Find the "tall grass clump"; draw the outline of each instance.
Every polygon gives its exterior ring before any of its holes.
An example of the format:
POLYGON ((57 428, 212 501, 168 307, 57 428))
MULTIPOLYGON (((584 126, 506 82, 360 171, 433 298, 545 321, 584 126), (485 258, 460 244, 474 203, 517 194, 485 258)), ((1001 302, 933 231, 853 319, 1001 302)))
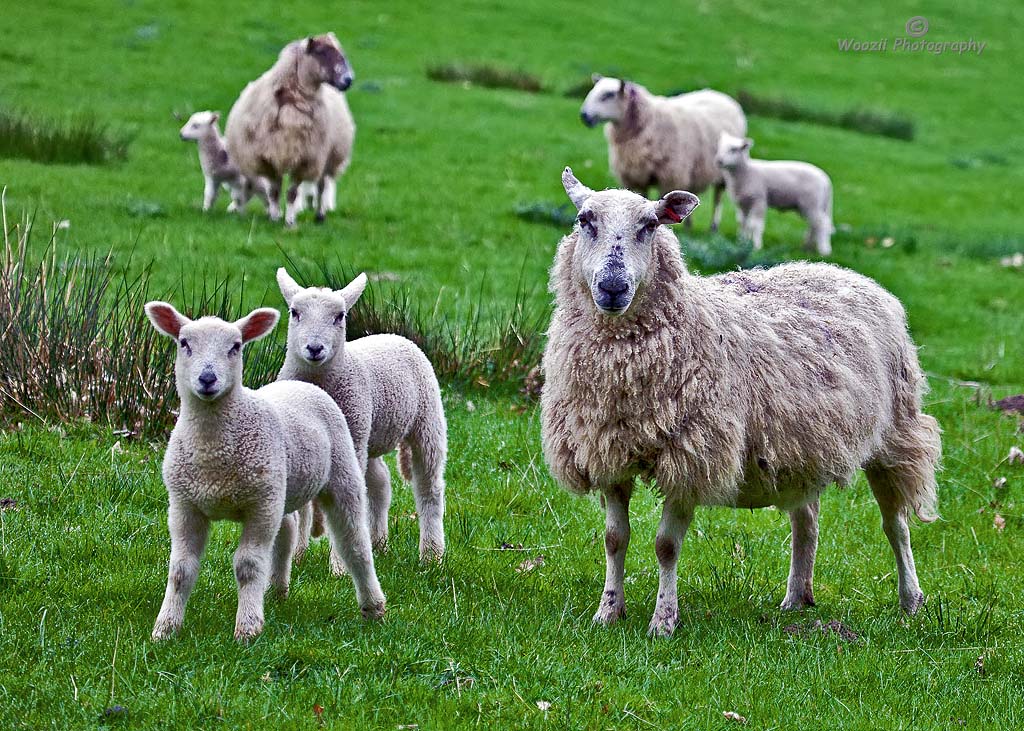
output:
POLYGON ((814 108, 785 98, 761 96, 746 90, 740 90, 737 95, 737 99, 747 114, 780 119, 784 121, 800 121, 846 129, 866 134, 879 135, 907 141, 913 140, 915 135, 915 126, 913 121, 904 116, 894 112, 855 108, 842 111, 814 108))
POLYGON ((129 141, 126 135, 113 132, 109 126, 88 114, 79 115, 63 121, 48 119, 5 108, 0 108, 0 158, 19 158, 47 164, 102 164, 126 159, 129 141))
POLYGON ((546 91, 542 81, 536 76, 520 69, 511 69, 488 64, 468 64, 446 63, 427 66, 426 74, 429 79, 441 82, 465 82, 488 88, 507 88, 534 93, 546 91))

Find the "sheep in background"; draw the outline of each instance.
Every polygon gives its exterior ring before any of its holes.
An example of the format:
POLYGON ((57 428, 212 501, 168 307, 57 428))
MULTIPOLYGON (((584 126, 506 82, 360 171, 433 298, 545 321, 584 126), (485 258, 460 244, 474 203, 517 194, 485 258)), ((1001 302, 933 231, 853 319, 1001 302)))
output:
POLYGON ((366 521, 363 472, 357 462, 344 416, 331 398, 318 388, 298 382, 276 382, 254 391, 242 385, 242 351, 244 344, 268 334, 279 320, 277 310, 260 308, 232 324, 211 316, 192 321, 165 302, 149 302, 144 309, 155 328, 178 343, 175 371, 181 406, 163 461, 163 477, 168 493, 171 552, 166 593, 151 637, 162 640, 181 628, 187 600, 194 585, 212 519, 242 521, 240 545, 233 558, 239 596, 234 635, 241 641, 259 635, 264 625, 263 597, 269 581, 282 596, 287 594, 296 535, 297 510, 314 499, 321 508, 355 584, 357 600, 364 617, 382 617, 386 601, 377 579, 366 521))
POLYGON ((232 161, 218 127, 219 112, 202 111, 192 114, 180 130, 180 138, 185 141, 196 141, 199 159, 205 182, 204 190, 203 211, 209 211, 214 204, 222 186, 231 193, 232 201, 228 208, 229 212, 237 211, 241 213, 254 194, 266 202, 267 196, 267 182, 261 178, 253 180, 246 177, 232 161))
POLYGON ((340 91, 348 90, 354 77, 345 55, 333 32, 287 44, 276 63, 263 75, 246 86, 230 112, 227 123, 227 141, 230 154, 246 175, 267 177, 269 184, 269 209, 272 220, 280 219, 280 193, 284 176, 289 176, 285 222, 289 226, 295 225, 298 208, 299 187, 302 182, 312 182, 318 185, 317 220, 323 221, 329 200, 324 194, 325 174, 330 175, 342 164, 336 160, 347 138, 350 153, 354 128, 344 97, 328 89, 328 85, 340 91))
MULTIPOLYGON (((330 87, 323 87, 330 112, 335 121, 329 128, 329 135, 331 148, 322 181, 323 190, 320 194, 318 183, 303 182, 300 187, 298 203, 298 213, 308 207, 316 208, 320 197, 324 198, 324 211, 329 212, 336 211, 337 180, 347 169, 350 164, 356 128, 345 95, 330 87)), ((323 220, 321 215, 317 220, 323 220)))
POLYGON ((767 207, 783 210, 796 210, 809 223, 804 245, 825 257, 832 253, 830 238, 834 230, 832 215, 832 184, 828 175, 818 167, 805 162, 753 160, 749 156, 754 140, 734 136, 724 132, 720 137, 716 161, 723 172, 728 193, 736 208, 740 236, 751 241, 755 249, 761 249, 767 207))
POLYGON ((920 410, 926 383, 900 302, 870 279, 833 265, 798 263, 708 277, 691 276, 683 262, 676 237, 662 225, 680 223, 699 204, 696 195, 674 190, 654 203, 626 190, 591 191, 566 168, 562 182, 579 213, 575 229, 560 242, 550 280, 556 303, 542 365, 546 380, 541 397, 542 447, 553 476, 568 489, 581 494, 600 490, 606 510, 606 583, 595 621, 608 625, 624 615, 624 561, 630 534, 628 507, 636 478, 654 481, 665 501, 655 546, 660 569, 658 599, 648 631, 656 635, 671 635, 678 621, 676 567, 682 541, 697 506, 778 507, 791 513, 792 557, 783 610, 813 605, 813 566, 817 544, 818 496, 830 483, 846 484, 862 466, 882 513, 882 525, 896 558, 901 608, 913 614, 923 602, 910 545, 908 512, 927 522, 937 518, 935 472, 940 454, 940 430, 935 420, 920 410))
MULTIPOLYGON (((441 557, 445 549, 444 527, 445 493, 444 473, 447 451, 447 426, 438 382, 430 361, 414 343, 400 336, 387 334, 371 335, 346 343, 346 316, 363 292, 368 279, 362 274, 340 291, 316 287, 302 288, 280 267, 276 278, 290 313, 287 354, 278 379, 306 381, 321 387, 335 399, 347 419, 360 465, 365 470, 369 504, 370 535, 375 546, 386 547, 391 496, 390 473, 382 457, 398 448, 398 465, 403 478, 412 482, 420 530, 419 553, 422 560, 441 557)), ((343 567, 332 540, 332 568, 338 573, 343 567)), ((309 518, 303 517, 304 525, 310 525, 309 518)))
POLYGON ((594 85, 581 107, 581 119, 589 128, 606 121, 605 133, 608 143, 610 168, 621 185, 645 196, 650 187, 655 187, 660 195, 676 189, 702 192, 711 185, 715 189, 711 231, 717 231, 721 217, 721 195, 725 182, 715 160, 719 136, 722 131, 742 136, 746 134, 747 124, 742 108, 734 99, 717 91, 706 89, 671 97, 654 96, 644 87, 629 81, 594 75, 594 85))

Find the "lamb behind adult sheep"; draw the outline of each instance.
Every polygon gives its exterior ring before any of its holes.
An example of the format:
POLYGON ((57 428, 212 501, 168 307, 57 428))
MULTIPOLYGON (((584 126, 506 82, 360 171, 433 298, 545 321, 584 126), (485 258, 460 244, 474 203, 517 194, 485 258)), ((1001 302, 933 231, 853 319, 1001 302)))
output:
POLYGON ((684 265, 676 238, 663 225, 681 222, 699 204, 696 195, 673 190, 654 203, 626 190, 592 191, 581 184, 567 167, 562 182, 580 214, 574 230, 561 240, 550 279, 556 302, 543 361, 546 380, 541 399, 543 451, 554 477, 574 493, 602 492, 606 510, 606 584, 595 622, 612 623, 624 614, 623 577, 625 555, 630 536, 628 505, 636 477, 654 480, 665 501, 655 546, 660 569, 658 600, 649 628, 651 634, 670 635, 677 623, 676 568, 681 542, 698 504, 753 508, 773 505, 790 512, 793 552, 783 609, 813 605, 813 566, 817 544, 818 494, 831 483, 845 484, 862 466, 881 510, 883 527, 896 557, 901 607, 912 614, 923 602, 909 541, 908 510, 927 522, 937 518, 935 472, 941 451, 937 421, 920 410, 925 384, 901 304, 872 280, 833 265, 800 263, 710 277, 691 276, 684 265))
POLYGON ((244 173, 250 177, 263 176, 270 181, 270 217, 276 221, 280 216, 280 194, 283 178, 289 176, 285 221, 288 226, 295 225, 298 209, 299 188, 303 181, 318 184, 317 220, 322 222, 330 203, 330 193, 324 196, 325 176, 334 177, 344 170, 351 154, 355 126, 342 92, 350 87, 354 76, 342 49, 333 32, 290 43, 282 50, 276 63, 263 75, 246 86, 229 114, 226 131, 229 152, 244 173))
POLYGON ((595 75, 595 83, 581 107, 581 119, 588 127, 604 121, 611 169, 621 185, 644 196, 652 186, 662 195, 676 189, 700 192, 711 186, 715 189, 711 230, 717 230, 721 220, 721 195, 725 180, 714 161, 721 132, 744 136, 748 125, 742 109, 734 99, 717 91, 706 89, 671 97, 655 96, 644 87, 629 81, 595 75))
POLYGON ((296 511, 314 499, 320 506, 354 581, 358 603, 365 618, 384 614, 385 600, 376 576, 365 514, 364 482, 344 417, 330 396, 306 383, 278 382, 253 391, 242 386, 242 349, 245 343, 267 335, 278 322, 277 310, 261 308, 233 324, 212 316, 191 321, 165 302, 149 302, 145 311, 156 329, 175 340, 178 346, 175 370, 181 408, 164 457, 163 476, 168 493, 171 552, 165 596, 151 636, 158 641, 181 628, 188 596, 194 586, 212 519, 242 521, 240 545, 233 559, 239 594, 234 636, 242 641, 261 633, 264 622, 263 597, 269 580, 281 595, 287 594, 296 535, 296 511))
POLYGON ((209 211, 215 202, 222 186, 230 191, 232 201, 228 208, 229 212, 241 212, 254 194, 266 202, 267 198, 267 182, 263 179, 251 179, 242 174, 228 154, 225 143, 218 128, 219 112, 202 111, 192 114, 179 131, 182 140, 196 142, 201 169, 204 177, 203 211, 209 211))

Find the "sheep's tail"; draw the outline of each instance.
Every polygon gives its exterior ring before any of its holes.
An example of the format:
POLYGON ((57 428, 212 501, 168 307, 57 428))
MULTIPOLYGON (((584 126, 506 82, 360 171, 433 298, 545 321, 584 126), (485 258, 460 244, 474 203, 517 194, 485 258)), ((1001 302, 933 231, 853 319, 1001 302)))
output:
POLYGON ((412 482, 412 453, 410 447, 406 442, 401 442, 398 447, 397 458, 398 469, 402 479, 408 482, 412 482))
POLYGON ((907 422, 896 426, 886 441, 885 454, 868 466, 866 472, 870 483, 876 494, 881 493, 895 502, 897 506, 908 512, 912 511, 922 522, 931 522, 939 518, 936 476, 941 456, 941 430, 936 420, 929 415, 918 412, 907 422))

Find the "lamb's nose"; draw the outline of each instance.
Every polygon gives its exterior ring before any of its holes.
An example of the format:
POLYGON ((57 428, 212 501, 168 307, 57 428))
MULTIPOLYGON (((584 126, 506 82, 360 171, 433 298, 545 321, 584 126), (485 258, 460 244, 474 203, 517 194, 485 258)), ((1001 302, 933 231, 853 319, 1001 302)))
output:
POLYGON ((613 297, 624 293, 628 290, 628 285, 625 279, 620 277, 615 277, 602 280, 598 283, 598 289, 602 292, 613 297))
POLYGON ((318 358, 323 351, 325 346, 318 344, 308 344, 306 348, 310 356, 315 359, 318 358))
POLYGON ((204 369, 201 373, 198 378, 199 383, 205 388, 209 388, 217 382, 217 377, 212 369, 204 369))

